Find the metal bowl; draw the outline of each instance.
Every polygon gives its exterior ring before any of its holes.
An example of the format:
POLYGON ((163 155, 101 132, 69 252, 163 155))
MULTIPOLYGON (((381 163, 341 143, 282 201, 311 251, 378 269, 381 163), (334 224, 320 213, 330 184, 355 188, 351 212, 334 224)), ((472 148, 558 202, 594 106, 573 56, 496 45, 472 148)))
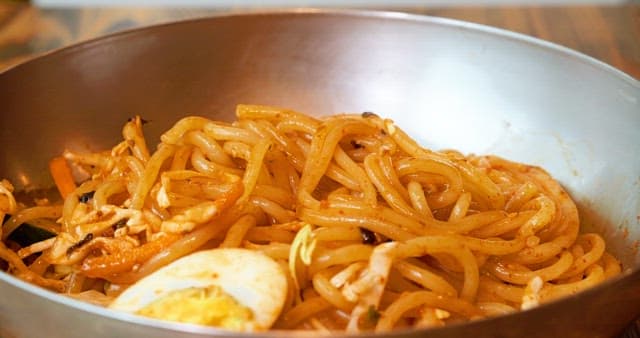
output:
MULTIPOLYGON (((467 153, 490 153, 545 167, 567 188, 579 204, 583 223, 603 233, 612 251, 622 259, 626 269, 624 275, 581 294, 516 314, 430 330, 395 331, 389 337, 520 337, 524 336, 613 337, 640 313, 640 176, 640 83, 615 69, 579 53, 543 41, 497 29, 445 19, 383 12, 298 10, 285 12, 232 14, 135 30, 71 46, 0 73, 0 177, 11 179, 20 189, 52 185, 45 168, 49 158, 65 149, 106 149, 119 140, 120 127, 130 115, 139 114, 152 121, 148 129, 153 140, 181 116, 196 114, 222 119, 231 118, 236 103, 255 103, 284 106, 315 114, 372 111, 392 118, 426 146, 437 148, 455 148, 467 153)), ((199 337, 203 335, 224 335, 219 331, 165 323, 98 308, 35 287, 0 272, 0 337, 199 337)), ((267 333, 275 337, 285 333, 267 333)))

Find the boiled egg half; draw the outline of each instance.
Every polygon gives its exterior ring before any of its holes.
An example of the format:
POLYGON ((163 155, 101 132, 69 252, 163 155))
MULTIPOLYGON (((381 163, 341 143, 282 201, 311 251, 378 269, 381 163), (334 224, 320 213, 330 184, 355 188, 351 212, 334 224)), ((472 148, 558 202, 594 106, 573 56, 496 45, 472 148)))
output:
POLYGON ((271 258, 259 252, 235 248, 222 248, 197 252, 177 260, 142 279, 124 291, 110 304, 109 308, 159 319, 210 326, 237 331, 267 331, 275 322, 283 308, 287 295, 287 278, 281 266, 271 258))

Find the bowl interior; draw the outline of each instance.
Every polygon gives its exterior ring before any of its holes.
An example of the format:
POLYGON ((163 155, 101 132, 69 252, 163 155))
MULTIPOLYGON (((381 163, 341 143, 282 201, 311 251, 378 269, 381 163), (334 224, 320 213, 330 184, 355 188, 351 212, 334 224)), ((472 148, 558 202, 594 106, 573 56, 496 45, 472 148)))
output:
POLYGON ((109 149, 119 138, 120 127, 128 117, 138 113, 151 122, 148 129, 151 141, 180 117, 192 114, 230 120, 237 103, 254 103, 283 106, 314 114, 372 111, 391 118, 427 147, 457 149, 467 153, 491 153, 544 167, 567 188, 579 204, 585 222, 605 233, 614 250, 629 267, 638 264, 638 252, 630 238, 640 238, 637 216, 640 212, 639 106, 640 93, 638 82, 607 66, 569 50, 507 32, 447 20, 406 16, 400 14, 356 15, 333 14, 315 15, 311 11, 294 15, 244 15, 192 21, 125 33, 66 49, 14 69, 0 76, 1 125, 9 127, 0 129, 0 157, 11 160, 0 163, 0 174, 25 189, 52 185, 46 169, 47 159, 65 149, 109 149))

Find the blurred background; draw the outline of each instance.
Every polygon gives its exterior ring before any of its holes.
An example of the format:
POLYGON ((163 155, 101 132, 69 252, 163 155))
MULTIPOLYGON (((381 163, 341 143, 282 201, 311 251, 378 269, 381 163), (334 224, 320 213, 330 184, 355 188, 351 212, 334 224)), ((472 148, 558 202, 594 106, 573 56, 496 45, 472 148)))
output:
POLYGON ((516 5, 514 4, 533 5, 551 4, 558 5, 581 4, 619 4, 631 1, 619 0, 593 0, 589 1, 581 0, 540 0, 536 1, 528 0, 136 0, 132 1, 124 0, 38 0, 33 3, 42 6, 66 6, 89 5, 112 5, 135 6, 141 5, 150 6, 168 5, 175 6, 197 6, 216 7, 245 6, 338 6, 443 6, 470 5, 516 5))
POLYGON ((229 12, 264 10, 305 7, 369 9, 393 11, 457 19, 502 28, 547 40, 579 51, 609 64, 636 78, 640 78, 640 0, 299 0, 48 0, 14 1, 0 0, 0 71, 51 50, 89 39, 132 28, 229 12))

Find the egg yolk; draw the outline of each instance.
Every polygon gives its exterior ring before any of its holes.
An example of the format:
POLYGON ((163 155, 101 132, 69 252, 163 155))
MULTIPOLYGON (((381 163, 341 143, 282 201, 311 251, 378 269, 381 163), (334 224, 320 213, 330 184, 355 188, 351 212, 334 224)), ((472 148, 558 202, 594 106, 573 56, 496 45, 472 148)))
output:
POLYGON ((137 314, 158 319, 203 325, 218 327, 233 330, 241 330, 246 327, 253 317, 252 311, 248 308, 238 303, 234 298, 227 294, 219 286, 211 286, 204 288, 189 288, 170 292, 166 295, 155 300, 138 311, 137 314))

